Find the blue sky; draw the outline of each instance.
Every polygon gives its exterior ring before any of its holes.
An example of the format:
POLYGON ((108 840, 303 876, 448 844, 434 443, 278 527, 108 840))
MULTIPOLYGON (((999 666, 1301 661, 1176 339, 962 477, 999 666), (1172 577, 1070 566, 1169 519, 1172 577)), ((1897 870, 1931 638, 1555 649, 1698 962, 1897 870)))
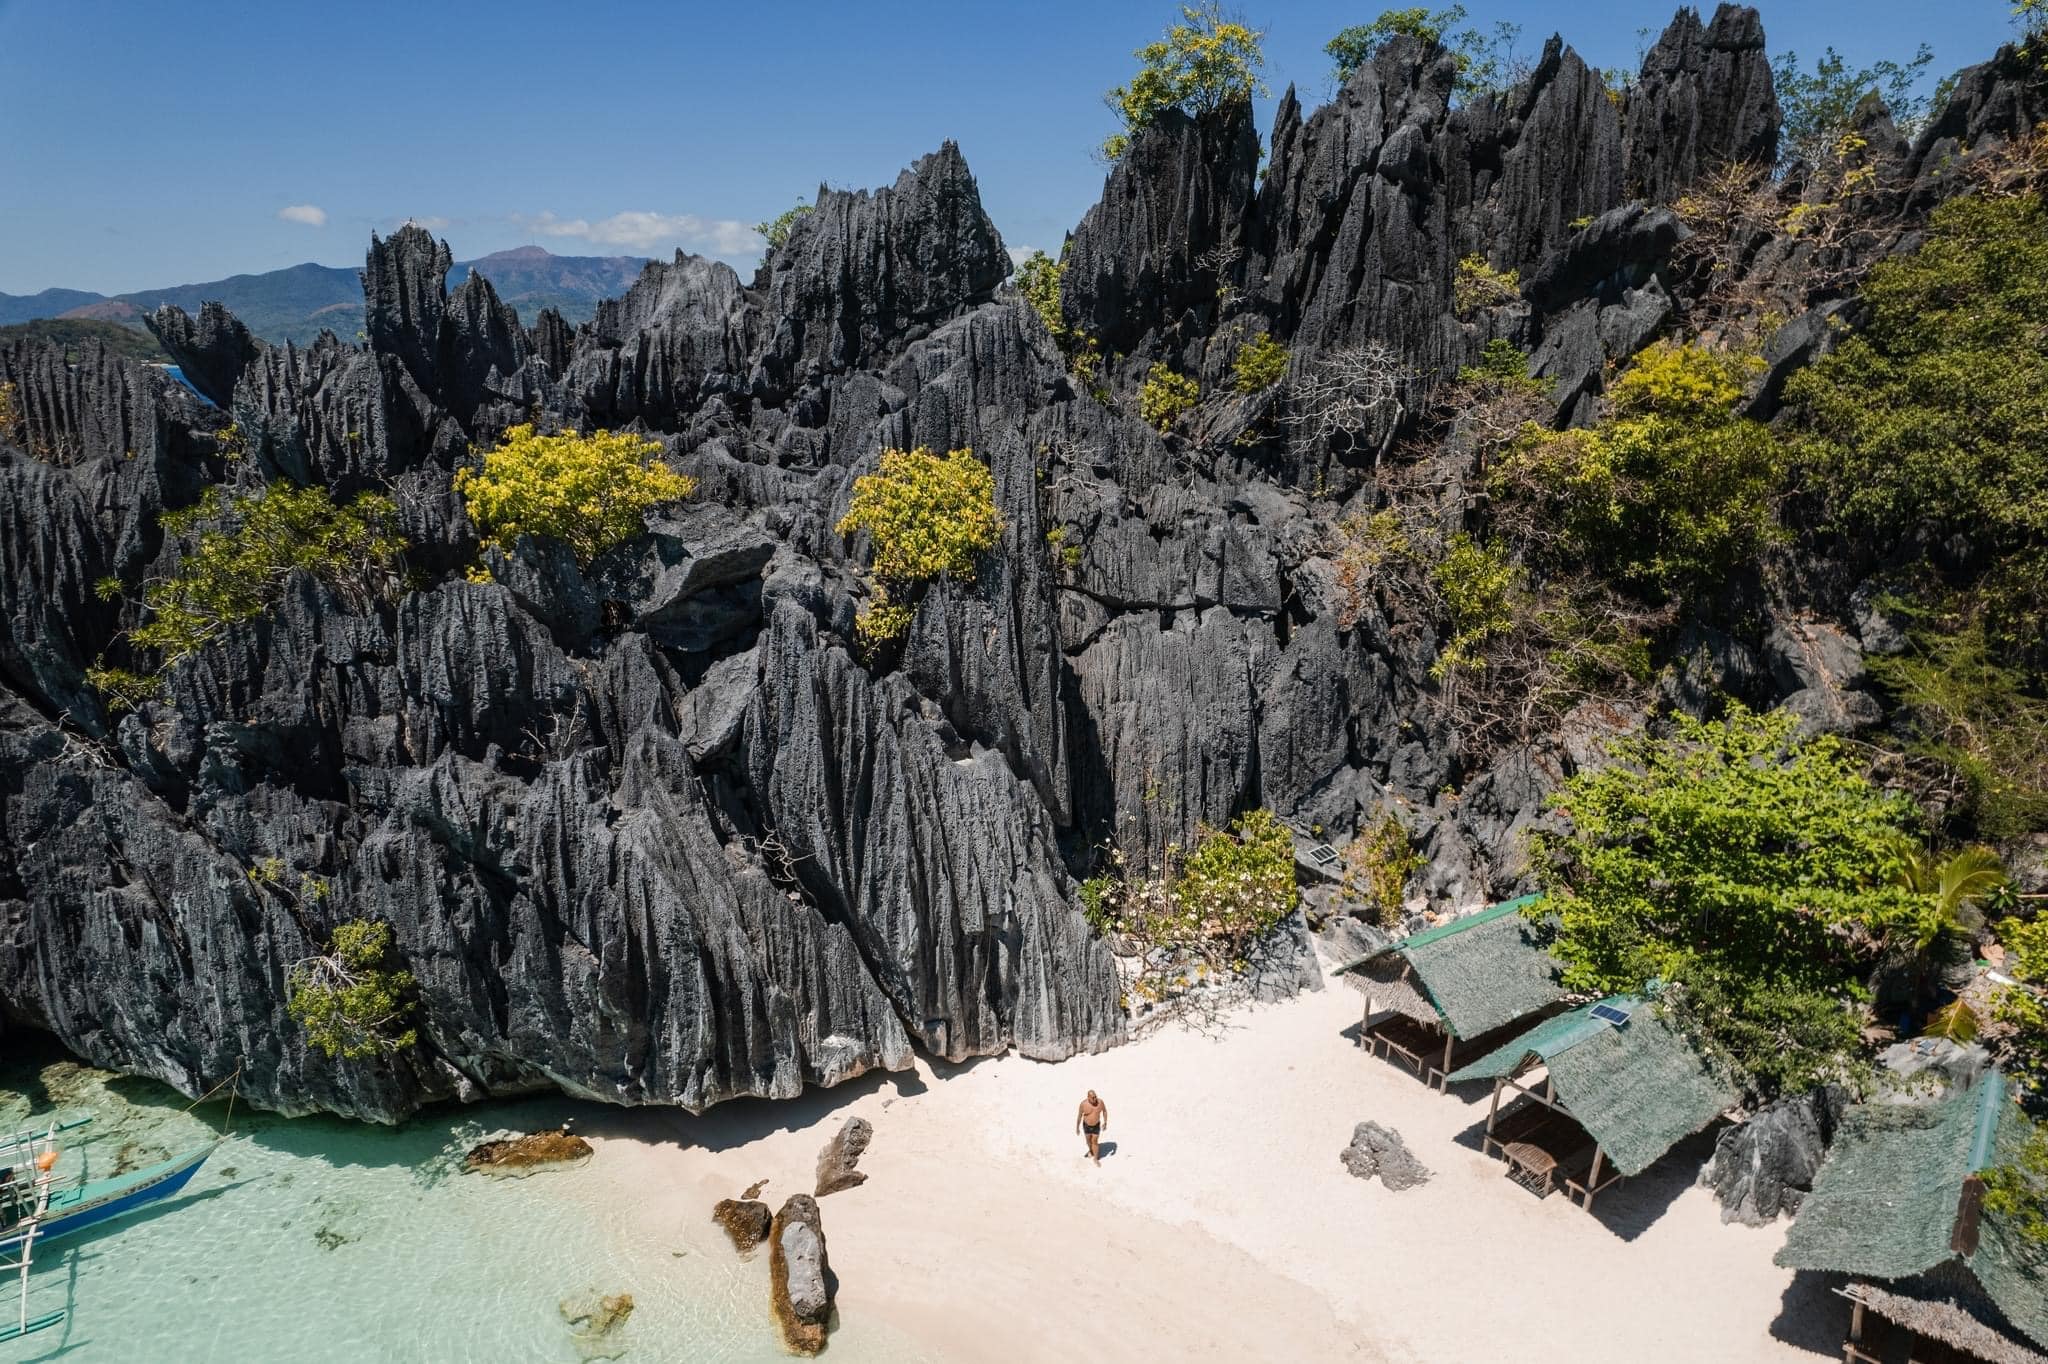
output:
MULTIPOLYGON (((798 0, 740 5, 414 1, 386 4, 0 0, 0 292, 25 293, 56 285, 118 293, 306 262, 359 265, 369 236, 411 216, 434 226, 461 259, 532 241, 565 254, 666 254, 679 246, 750 265, 758 245, 748 228, 826 183, 846 188, 881 184, 948 136, 960 143, 1008 245, 1052 248, 1099 194, 1102 172, 1089 152, 1113 126, 1100 92, 1129 75, 1132 48, 1156 35, 1175 13, 1171 3, 1063 0, 1000 7, 973 0, 798 0)), ((2008 0, 1780 0, 1762 6, 1773 47, 1812 56, 1830 42, 1859 64, 1932 44, 1941 73, 1985 58, 2009 35, 2008 0)), ((1469 4, 1474 20, 1519 22, 1528 53, 1557 30, 1595 66, 1635 65, 1641 27, 1663 28, 1676 6, 1599 0, 1469 4)), ((1245 17, 1265 28, 1274 93, 1294 81, 1311 107, 1325 96, 1328 63, 1319 48, 1340 27, 1370 19, 1386 1, 1240 0, 1245 17)))

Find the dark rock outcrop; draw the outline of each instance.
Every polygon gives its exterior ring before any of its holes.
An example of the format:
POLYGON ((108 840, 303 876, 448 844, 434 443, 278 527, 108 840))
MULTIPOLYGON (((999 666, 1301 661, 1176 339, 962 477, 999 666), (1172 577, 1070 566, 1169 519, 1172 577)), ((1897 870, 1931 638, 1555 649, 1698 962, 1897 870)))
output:
POLYGON ((872 1125, 864 1118, 854 1117, 848 1119, 821 1151, 818 1159, 815 1195, 819 1198, 866 1183, 868 1176, 854 1168, 873 1138, 872 1125))
POLYGON ((1804 1193, 1810 1190, 1848 1103, 1846 1092, 1835 1086, 1776 1101, 1740 1124, 1723 1130, 1699 1182, 1712 1190, 1722 1206, 1721 1219, 1756 1226, 1766 1226, 1782 1214, 1796 1214, 1804 1193))
POLYGON ((219 302, 205 302, 196 322, 181 308, 166 303, 145 318, 146 325, 180 369, 189 384, 218 407, 229 407, 242 372, 265 346, 219 302))
POLYGON ((744 1255, 768 1239, 773 1219, 769 1208, 764 1202, 748 1199, 722 1199, 714 1206, 713 1217, 726 1232, 737 1251, 744 1255))

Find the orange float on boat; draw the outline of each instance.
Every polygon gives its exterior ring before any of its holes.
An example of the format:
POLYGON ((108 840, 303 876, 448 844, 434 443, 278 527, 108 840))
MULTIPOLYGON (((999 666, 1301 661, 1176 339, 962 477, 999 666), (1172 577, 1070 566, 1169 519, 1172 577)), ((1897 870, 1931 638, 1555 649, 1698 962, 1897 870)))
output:
POLYGON ((53 1149, 40 1153, 36 1158, 35 1164, 39 1171, 46 1174, 52 1170, 58 1159, 58 1152, 53 1149))

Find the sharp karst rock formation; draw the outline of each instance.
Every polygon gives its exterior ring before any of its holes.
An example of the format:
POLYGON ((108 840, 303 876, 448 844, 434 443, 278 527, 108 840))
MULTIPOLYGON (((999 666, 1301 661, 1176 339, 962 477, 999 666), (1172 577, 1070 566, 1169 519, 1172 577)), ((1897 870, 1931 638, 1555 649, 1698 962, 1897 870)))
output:
MULTIPOLYGON (((1115 167, 1067 250, 1063 318, 1109 354, 1110 404, 1091 396, 1035 313, 1000 288, 1010 263, 959 150, 949 143, 873 193, 824 192, 750 283, 723 264, 678 254, 573 330, 552 312, 523 323, 480 274, 447 291, 448 248, 413 225, 372 243, 363 275, 367 344, 264 345, 222 308, 160 310, 151 325, 205 401, 136 363, 24 344, 0 353, 21 416, 0 481, 0 1026, 46 1029, 85 1059, 199 1091, 241 1065, 243 1092, 268 1107, 393 1121, 428 1101, 548 1087, 611 1102, 706 1106, 737 1095, 788 1096, 913 1057, 1071 1056, 1125 1036, 1116 966, 1075 894, 1093 850, 1113 841, 1141 860, 1259 805, 1336 842, 1398 805, 1429 857, 1429 889, 1466 903, 1517 884, 1514 837, 1611 716, 1484 755, 1469 754, 1430 674, 1440 628, 1397 598, 1340 621, 1324 530, 1368 480, 1374 451, 1347 457, 1155 431, 1122 396, 1159 360, 1224 389, 1238 324, 1256 320, 1302 358, 1382 341, 1401 358, 1407 415, 1497 335, 1531 350, 1565 420, 1687 304, 1672 198, 1711 164, 1774 155, 1778 116, 1756 13, 1725 5, 1709 24, 1682 12, 1622 99, 1557 40, 1514 92, 1453 107, 1450 59, 1396 38, 1314 114, 1281 99, 1263 177, 1249 112, 1162 120, 1115 167), (217 483, 248 491, 276 479, 391 495, 409 545, 407 590, 367 607, 299 576, 273 609, 170 669, 163 698, 112 716, 84 676, 136 621, 133 586, 176 562, 157 520, 217 483), (550 425, 647 431, 698 491, 586 568, 548 542, 483 551, 493 582, 464 580, 480 549, 451 475, 508 427, 538 414, 550 425), (834 526, 883 449, 971 449, 992 468, 1005 534, 971 585, 936 583, 892 657, 870 664, 853 645, 862 562, 834 526), (343 917, 387 922, 417 986, 418 1046, 374 1060, 327 1059, 286 1015, 286 974, 343 917), (1450 303, 1459 260, 1474 253, 1523 278, 1522 301, 1462 320, 1450 303)), ((1910 187, 1947 150, 2012 131, 2040 112, 1993 68, 1979 69, 1891 174, 1910 187)), ((1699 665, 1775 687, 1751 644, 1719 638, 1699 665)))

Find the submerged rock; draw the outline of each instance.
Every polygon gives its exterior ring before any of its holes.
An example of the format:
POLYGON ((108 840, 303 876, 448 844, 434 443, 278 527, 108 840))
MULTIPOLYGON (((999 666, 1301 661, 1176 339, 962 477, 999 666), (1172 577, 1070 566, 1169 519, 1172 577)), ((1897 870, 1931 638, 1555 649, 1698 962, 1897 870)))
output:
POLYGON ((854 1168, 871 1141, 873 1134, 872 1124, 858 1116, 849 1118, 821 1151, 818 1159, 815 1196, 821 1197, 866 1183, 868 1176, 854 1168))
POLYGON ((768 1206, 752 1197, 758 1190, 758 1185, 748 1191, 748 1196, 739 1200, 723 1199, 714 1206, 713 1217, 725 1231, 737 1251, 745 1255, 768 1238, 773 1217, 768 1206))
POLYGON ((1357 1125, 1350 1143, 1340 1155, 1340 1160, 1354 1176, 1367 1180, 1378 1177, 1390 1191, 1403 1191, 1427 1182, 1431 1174, 1407 1148, 1399 1133, 1368 1120, 1357 1125))
POLYGON ((628 1352, 629 1342, 622 1337, 620 1330, 634 1310, 635 1304, 631 1293, 603 1294, 595 1290, 588 1291, 562 1300, 557 1307, 562 1317, 570 1325, 579 1355, 584 1360, 606 1360, 619 1358, 628 1352))
POLYGON ((585 1164, 593 1156, 593 1149, 587 1141, 564 1128, 537 1131, 523 1135, 487 1140, 470 1149, 465 1158, 465 1169, 488 1174, 521 1177, 544 1170, 570 1168, 585 1164))
POLYGON ((824 1348, 837 1284, 830 1267, 819 1208, 813 1196, 798 1194, 791 1196, 775 1216, 770 1233, 771 1257, 771 1305, 788 1349, 799 1355, 815 1355, 824 1348))

